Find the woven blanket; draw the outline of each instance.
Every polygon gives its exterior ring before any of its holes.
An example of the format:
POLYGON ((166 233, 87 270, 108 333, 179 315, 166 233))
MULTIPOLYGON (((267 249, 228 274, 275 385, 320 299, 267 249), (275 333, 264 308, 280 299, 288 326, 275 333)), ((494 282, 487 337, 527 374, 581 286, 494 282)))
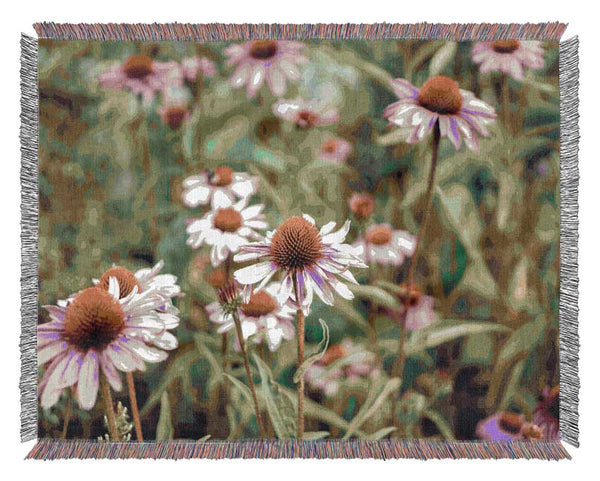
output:
POLYGON ((22 36, 22 439, 38 439, 29 458, 313 457, 318 458, 569 458, 563 442, 578 443, 577 226, 577 97, 578 79, 577 38, 560 42, 566 24, 429 24, 319 25, 61 24, 35 24, 37 38, 22 36))

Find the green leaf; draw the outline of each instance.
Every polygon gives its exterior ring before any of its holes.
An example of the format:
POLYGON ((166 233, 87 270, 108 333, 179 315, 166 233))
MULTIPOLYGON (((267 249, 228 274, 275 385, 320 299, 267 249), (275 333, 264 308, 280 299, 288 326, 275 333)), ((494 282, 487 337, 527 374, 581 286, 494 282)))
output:
POLYGON ((371 434, 369 434, 363 437, 363 439, 370 440, 378 440, 382 439, 386 437, 393 432, 397 430, 397 428, 395 427, 385 427, 371 434))
POLYGON ((269 368, 259 356, 253 353, 253 358, 258 368, 261 381, 261 388, 265 401, 268 414, 278 439, 289 439, 293 437, 296 431, 295 409, 290 400, 282 391, 279 385, 273 381, 273 377, 269 368))
POLYGON ((252 394, 248 386, 247 386, 239 380, 233 376, 225 372, 222 374, 230 381, 231 381, 234 386, 240 390, 240 391, 249 402, 253 402, 252 394))
POLYGON ((546 322, 544 315, 539 315, 533 320, 516 329, 510 336, 503 345, 498 356, 498 364, 501 364, 525 353, 531 352, 539 343, 545 330, 546 322))
POLYGON ((454 321, 445 321, 443 322, 434 324, 420 331, 418 336, 411 336, 405 346, 405 355, 412 355, 420 351, 437 346, 458 338, 481 333, 490 332, 509 332, 510 328, 494 322, 480 322, 474 321, 470 322, 454 321))
POLYGON ((318 431, 314 432, 305 432, 304 435, 303 439, 306 441, 311 441, 318 440, 326 438, 330 435, 330 431, 318 431))
POLYGON ((358 428, 379 410, 388 396, 395 392, 400 388, 401 382, 399 378, 391 378, 378 390, 370 389, 368 398, 360 409, 355 418, 351 421, 347 431, 342 439, 347 439, 351 437, 358 428), (376 397, 372 396, 371 393, 376 393, 376 397), (371 398, 373 398, 371 403, 371 398))
POLYGON ((447 41, 443 43, 442 48, 439 48, 432 58, 429 65, 429 76, 431 77, 439 75, 449 63, 455 59, 457 48, 457 42, 451 41, 447 41))
POLYGON ((315 363, 322 358, 329 345, 329 329, 326 323, 319 317, 319 322, 321 326, 323 333, 323 337, 317 348, 316 353, 306 358, 298 368, 293 377, 293 382, 298 383, 303 376, 307 369, 315 363))
POLYGON ((421 414, 426 417, 432 421, 437 427, 444 439, 449 440, 455 440, 452 427, 446 419, 440 414, 436 410, 426 409, 421 414))
POLYGON ((358 297, 370 300, 375 304, 394 310, 398 310, 402 307, 396 298, 384 290, 376 286, 370 285, 356 285, 350 284, 349 287, 352 292, 358 297))
POLYGON ((156 440, 161 441, 172 440, 173 438, 174 431, 171 419, 171 415, 170 406, 168 395, 166 391, 164 391, 161 396, 161 402, 159 418, 156 430, 156 440))

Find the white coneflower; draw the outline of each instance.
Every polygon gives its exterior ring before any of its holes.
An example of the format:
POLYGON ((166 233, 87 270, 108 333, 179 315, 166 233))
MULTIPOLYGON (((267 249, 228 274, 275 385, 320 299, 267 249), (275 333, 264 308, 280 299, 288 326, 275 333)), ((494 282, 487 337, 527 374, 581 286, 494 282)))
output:
MULTIPOLYGON (((264 340, 267 344, 270 351, 276 351, 284 340, 290 340, 294 338, 293 318, 296 310, 289 304, 279 304, 276 299, 276 295, 280 288, 279 283, 273 282, 260 291, 253 293, 248 302, 239 304, 239 314, 243 335, 245 340, 251 339, 254 343, 259 344, 264 340)), ((221 333, 229 331, 235 327, 233 316, 223 309, 220 302, 209 303, 205 308, 209 316, 209 320, 220 325, 217 332, 221 333)), ((236 337, 236 350, 240 348, 236 337)))
POLYGON ((194 208, 200 205, 205 205, 210 203, 214 210, 215 205, 223 195, 233 201, 237 199, 246 199, 253 195, 257 190, 258 186, 258 178, 250 175, 244 172, 235 172, 230 167, 224 166, 220 166, 212 170, 208 170, 196 175, 186 178, 183 183, 184 191, 183 196, 183 200, 186 206, 194 208))
POLYGON ((357 249, 357 253, 363 260, 367 264, 374 262, 384 265, 391 265, 398 266, 402 265, 406 257, 410 257, 414 253, 416 238, 408 232, 400 230, 394 230, 389 223, 373 225, 367 228, 364 237, 356 241, 354 245, 357 249))
POLYGON ((67 307, 55 306, 44 306, 49 313, 51 320, 38 326, 38 365, 49 364, 39 387, 41 406, 47 409, 57 402, 63 389, 76 385, 78 403, 83 410, 90 410, 96 402, 101 372, 114 390, 120 391, 122 384, 118 371, 129 372, 146 369, 145 362, 154 363, 164 361, 168 355, 164 350, 150 346, 139 338, 142 331, 159 334, 165 330, 165 324, 157 310, 165 301, 152 290, 138 293, 137 286, 124 298, 120 297, 119 284, 115 277, 110 277, 108 290, 92 287, 83 290, 73 297, 67 307))
POLYGON ((243 285, 252 285, 258 283, 257 291, 261 290, 277 272, 281 272, 281 286, 277 295, 278 301, 282 304, 293 298, 300 306, 309 306, 312 302, 314 292, 325 304, 332 305, 334 300, 333 292, 347 299, 353 299, 353 294, 345 284, 337 278, 356 284, 357 283, 349 268, 358 267, 367 267, 355 253, 353 248, 344 242, 350 227, 350 221, 346 221, 342 228, 334 232, 336 222, 330 222, 318 230, 312 217, 305 214, 301 217, 292 217, 274 231, 269 232, 263 241, 247 244, 241 247, 241 252, 234 257, 236 262, 259 261, 258 263, 238 270, 234 273, 235 279, 243 285))
POLYGON ((268 225, 264 220, 263 210, 265 205, 258 204, 247 207, 247 200, 243 199, 235 203, 227 196, 217 193, 213 203, 214 210, 207 213, 203 218, 190 220, 187 229, 189 236, 187 243, 193 248, 197 248, 205 244, 211 246, 210 256, 212 265, 216 267, 225 261, 230 255, 239 251, 241 247, 251 241, 262 237, 255 231, 267 229, 268 225))

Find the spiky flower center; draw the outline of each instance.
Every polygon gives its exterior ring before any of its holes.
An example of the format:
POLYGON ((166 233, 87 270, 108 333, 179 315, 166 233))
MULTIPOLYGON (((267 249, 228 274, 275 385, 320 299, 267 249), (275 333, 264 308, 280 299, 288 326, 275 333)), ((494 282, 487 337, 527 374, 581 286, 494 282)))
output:
POLYGON ((321 251, 322 247, 321 237, 316 227, 305 219, 301 217, 291 217, 278 228, 273 236, 271 246, 271 254, 275 263, 280 267, 287 270, 298 269, 302 269, 313 265, 322 255, 321 251))
POLYGON ((387 244, 391 241, 393 232, 391 227, 387 225, 376 225, 367 231, 366 236, 367 241, 371 244, 378 245, 383 245, 387 244))
POLYGON ((224 166, 220 166, 211 171, 209 177, 209 181, 211 185, 223 187, 227 186, 231 184, 233 179, 233 171, 230 167, 224 166))
POLYGON ((277 54, 278 48, 277 42, 272 40, 256 40, 251 43, 250 49, 250 56, 258 60, 265 60, 269 59, 273 57, 277 54))
POLYGON ((103 273, 98 282, 97 287, 108 291, 110 277, 115 277, 119 285, 119 297, 123 298, 130 294, 136 286, 139 294, 142 290, 140 283, 133 273, 127 269, 119 266, 116 266, 109 269, 103 273))
POLYGON ((514 413, 507 413, 502 414, 499 420, 499 424, 502 429, 507 432, 515 434, 520 432, 523 425, 523 419, 521 415, 514 413))
POLYGON ((97 349, 102 349, 116 339, 125 325, 123 311, 119 303, 105 290, 95 287, 91 287, 80 292, 67 308, 65 316, 65 337, 68 341, 80 350, 97 349))
POLYGON ((420 105, 434 112, 441 114, 457 114, 460 110, 462 106, 462 96, 457 82, 449 77, 443 76, 436 76, 427 80, 421 88, 417 98, 420 105))
POLYGON ((252 294, 248 303, 242 304, 241 308, 242 312, 248 316, 255 317, 260 317, 274 312, 277 308, 277 304, 274 298, 265 291, 259 291, 252 294))
POLYGON ((313 127, 317 124, 319 117, 317 114, 309 110, 301 110, 297 115, 296 123, 298 127, 303 129, 313 127))
POLYGON ((220 304, 225 313, 231 314, 239 308, 241 304, 241 298, 240 300, 238 285, 234 282, 236 281, 228 280, 222 287, 218 289, 217 294, 218 299, 220 304))
POLYGON ((348 355, 347 349, 343 346, 339 344, 334 344, 328 348, 321 359, 321 363, 327 366, 332 364, 336 361, 343 358, 348 355))
POLYGON ((175 130, 179 129, 185 119, 187 113, 187 109, 183 107, 179 106, 172 106, 167 109, 164 115, 166 123, 170 129, 175 130))
POLYGON ((153 72, 154 67, 152 58, 146 55, 142 54, 139 54, 128 57, 123 64, 123 70, 126 76, 133 79, 142 79, 149 75, 153 72))
POLYGON ((224 208, 222 209, 218 209, 215 214, 213 220, 214 227, 224 232, 236 232, 242 225, 242 217, 240 213, 233 208, 224 208))
POLYGON ((339 142, 337 139, 329 139, 323 143, 322 148, 323 152, 331 154, 335 153, 338 150, 339 142))
POLYGON ((372 195, 365 193, 361 194, 353 194, 350 199, 349 205, 351 210, 357 218, 362 219, 366 219, 373 213, 375 205, 375 201, 372 195))
POLYGON ((519 40, 498 40, 492 42, 492 48, 495 52, 500 53, 511 53, 515 51, 519 48, 520 44, 519 40))

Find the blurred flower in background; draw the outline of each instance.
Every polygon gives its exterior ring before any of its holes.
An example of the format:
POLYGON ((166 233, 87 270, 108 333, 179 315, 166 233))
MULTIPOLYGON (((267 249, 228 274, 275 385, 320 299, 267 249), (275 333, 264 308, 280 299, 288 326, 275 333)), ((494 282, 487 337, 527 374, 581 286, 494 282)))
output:
POLYGON ((406 231, 400 230, 394 230, 389 223, 371 225, 366 229, 364 238, 360 238, 352 245, 356 248, 356 252, 366 264, 373 262, 384 265, 392 265, 397 266, 402 265, 406 257, 412 256, 415 250, 416 237, 406 231))
POLYGON ((339 111, 326 102, 318 100, 307 100, 299 97, 294 99, 288 100, 280 99, 274 104, 272 109, 274 114, 281 119, 294 123, 300 129, 306 129, 314 127, 336 123, 339 119, 339 111))
POLYGON ((532 69, 536 70, 544 67, 544 50, 540 41, 500 40, 488 42, 476 42, 472 51, 472 59, 474 63, 479 64, 480 72, 484 74, 495 71, 509 75, 517 80, 523 80, 526 69, 532 69))
POLYGON ((235 203, 224 192, 218 191, 214 194, 212 206, 214 210, 207 213, 202 219, 189 219, 186 231, 189 235, 187 244, 196 249, 205 244, 211 247, 210 257, 213 267, 217 267, 243 246, 247 245, 249 241, 258 239, 262 237, 255 231, 267 229, 268 225, 265 221, 263 211, 265 205, 259 204, 247 206, 247 199, 243 199, 235 203))
POLYGON ((357 219, 364 220, 371 216, 375 208, 375 199, 372 194, 366 193, 362 193, 354 192, 350 197, 349 201, 349 205, 350 209, 357 219))
POLYGON ((341 343, 330 346, 325 352, 321 359, 307 369, 305 377, 308 384, 314 390, 322 391, 326 397, 332 397, 336 395, 343 384, 354 381, 360 378, 366 378, 377 374, 378 370, 373 353, 354 343, 350 338, 346 338, 341 343))
POLYGON ((222 195, 233 201, 236 199, 246 199, 253 195, 257 190, 258 186, 258 178, 250 175, 244 172, 235 172, 230 167, 224 166, 220 166, 212 170, 208 170, 186 178, 183 183, 184 190, 183 195, 183 200, 185 205, 192 208, 210 203, 212 208, 215 209, 215 204, 222 195))
POLYGON ((559 387, 558 385, 552 388, 548 387, 545 387, 543 392, 541 401, 539 402, 534 411, 533 418, 534 423, 542 429, 545 439, 556 440, 560 439, 559 430, 560 432, 559 417, 559 387))
POLYGON ((98 78, 101 87, 110 89, 125 90, 129 90, 136 95, 140 95, 144 102, 148 103, 152 101, 157 92, 162 91, 168 87, 179 86, 181 82, 178 73, 178 64, 172 61, 166 62, 159 62, 144 54, 137 54, 129 57, 120 64, 114 66, 101 73, 98 78))
POLYGON ((206 77, 214 77, 217 73, 217 67, 212 61, 204 57, 195 56, 193 57, 187 57, 181 60, 181 66, 182 74, 186 81, 191 83, 195 82, 199 75, 206 77))
POLYGON ((324 142, 321 147, 318 157, 320 159, 335 162, 344 162, 352 151, 352 147, 350 143, 343 139, 339 138, 331 138, 324 142))
POLYGON ((522 439, 541 439, 543 435, 541 429, 533 423, 526 421, 523 415, 509 412, 497 413, 479 422, 476 428, 476 436, 480 439, 487 441, 506 441, 522 439))
POLYGON ((274 96, 279 97, 285 94, 288 81, 298 81, 301 75, 299 66, 309 61, 303 54, 304 44, 294 41, 272 40, 256 40, 229 46, 223 51, 228 57, 227 64, 237 67, 230 78, 230 84, 236 89, 246 87, 248 98, 253 98, 265 82, 274 96))

